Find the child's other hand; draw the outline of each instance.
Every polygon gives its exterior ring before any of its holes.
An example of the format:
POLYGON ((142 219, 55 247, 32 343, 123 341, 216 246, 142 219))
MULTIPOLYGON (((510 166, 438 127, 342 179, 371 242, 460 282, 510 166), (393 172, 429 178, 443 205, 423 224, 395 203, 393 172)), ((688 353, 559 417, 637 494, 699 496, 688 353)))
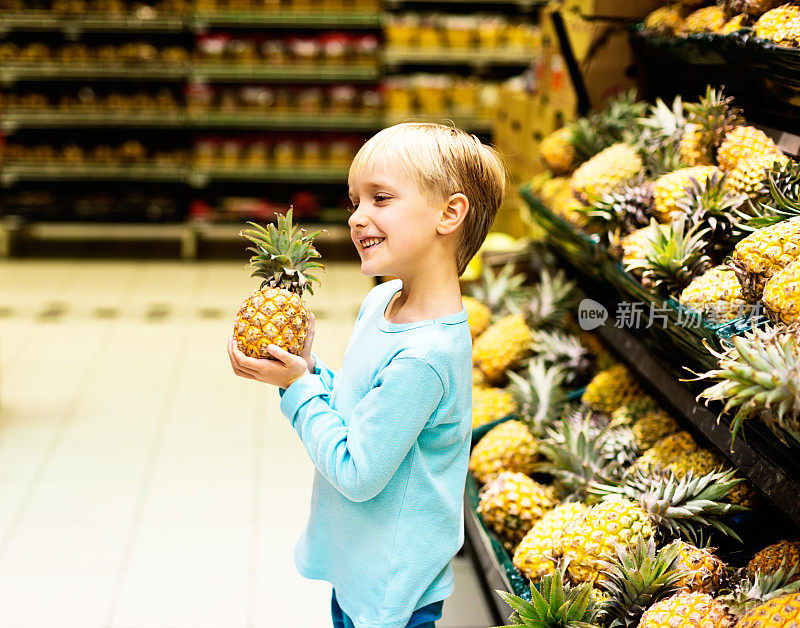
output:
POLYGON ((250 358, 240 351, 234 338, 230 338, 228 342, 228 352, 232 368, 237 376, 270 384, 286 389, 295 381, 309 372, 307 360, 303 357, 294 355, 274 345, 270 345, 268 349, 274 360, 250 358))
POLYGON ((312 345, 315 331, 315 317, 313 313, 309 312, 308 325, 308 330, 304 345, 299 355, 307 362, 309 373, 314 373, 315 369, 315 361, 311 354, 312 345))

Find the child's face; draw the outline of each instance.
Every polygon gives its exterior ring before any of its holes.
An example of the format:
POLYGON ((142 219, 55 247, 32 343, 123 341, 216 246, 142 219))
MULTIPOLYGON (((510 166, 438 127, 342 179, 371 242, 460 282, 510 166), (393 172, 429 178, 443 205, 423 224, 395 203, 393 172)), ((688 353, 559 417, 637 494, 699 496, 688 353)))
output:
POLYGON ((436 227, 439 210, 422 192, 416 182, 401 172, 390 173, 373 171, 363 173, 353 179, 350 196, 353 206, 353 212, 348 221, 351 231, 351 237, 361 258, 361 271, 369 276, 393 275, 402 276, 419 264, 430 251, 436 237, 436 227))

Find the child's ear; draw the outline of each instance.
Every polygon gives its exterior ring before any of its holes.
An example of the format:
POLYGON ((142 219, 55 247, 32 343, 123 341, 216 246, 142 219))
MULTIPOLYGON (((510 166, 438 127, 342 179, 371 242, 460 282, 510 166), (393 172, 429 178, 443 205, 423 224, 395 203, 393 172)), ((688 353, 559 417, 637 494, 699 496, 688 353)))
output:
POLYGON ((469 201, 465 195, 461 193, 457 193, 450 196, 447 201, 442 210, 437 227, 437 232, 442 235, 448 235, 456 231, 464 221, 469 210, 469 201))

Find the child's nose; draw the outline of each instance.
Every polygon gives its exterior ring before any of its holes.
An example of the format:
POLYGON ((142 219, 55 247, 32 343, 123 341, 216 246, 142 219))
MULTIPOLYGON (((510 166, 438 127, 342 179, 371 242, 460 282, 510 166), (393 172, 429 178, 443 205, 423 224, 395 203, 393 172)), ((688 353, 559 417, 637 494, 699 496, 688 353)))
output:
POLYGON ((366 216, 365 212, 361 211, 361 207, 359 204, 355 209, 348 219, 348 225, 352 228, 365 225, 366 223, 366 216))

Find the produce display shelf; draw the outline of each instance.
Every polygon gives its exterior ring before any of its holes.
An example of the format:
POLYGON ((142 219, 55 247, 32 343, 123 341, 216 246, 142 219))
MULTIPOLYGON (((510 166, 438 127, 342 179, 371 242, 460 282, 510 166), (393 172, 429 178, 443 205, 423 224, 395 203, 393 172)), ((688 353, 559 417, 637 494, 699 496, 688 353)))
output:
MULTIPOLYGON (((680 381, 670 367, 657 357, 658 352, 642 343, 630 333, 611 324, 604 324, 595 331, 624 362, 669 406, 686 422, 690 423, 701 433, 749 479, 773 504, 795 523, 800 525, 800 461, 788 451, 757 421, 746 423, 743 430, 732 444, 728 420, 719 421, 717 416, 696 399, 696 393, 688 383, 680 381)), ((682 378, 692 378, 691 373, 685 372, 682 378)))
POLYGON ((232 27, 241 26, 249 28, 253 27, 292 28, 296 27, 309 28, 366 29, 379 28, 381 24, 381 13, 355 10, 353 11, 302 11, 260 12, 254 11, 246 12, 238 11, 216 12, 194 12, 189 20, 192 27, 200 29, 207 27, 232 27))
POLYGON ((24 110, 0 110, 0 129, 7 135, 22 129, 88 128, 115 127, 138 128, 193 128, 197 129, 224 128, 287 130, 376 131, 386 126, 406 121, 448 121, 463 129, 478 133, 489 133, 493 125, 492 120, 466 115, 456 115, 360 113, 317 113, 235 112, 132 111, 100 112, 85 110, 66 111, 58 109, 24 110))
POLYGON ((272 65, 268 64, 254 65, 210 62, 199 62, 193 65, 189 74, 192 81, 196 82, 215 81, 219 82, 266 81, 286 83, 303 82, 325 83, 330 82, 374 82, 380 79, 381 73, 377 65, 328 66, 324 65, 272 65))
POLYGON ((78 33, 82 31, 121 32, 157 32, 172 33, 181 32, 185 27, 183 17, 176 15, 167 16, 109 15, 105 14, 61 15, 45 12, 25 11, 27 12, 10 12, 0 15, 0 35, 15 31, 58 31, 68 33, 78 33))
POLYGON ((0 66, 0 82, 8 84, 24 80, 45 80, 60 81, 87 80, 160 81, 183 81, 187 74, 187 66, 183 64, 171 64, 158 62, 146 63, 87 63, 43 62, 34 63, 24 62, 6 62, 0 66))
POLYGON ((241 166, 228 168, 193 168, 189 173, 187 182, 194 187, 204 187, 214 181, 294 182, 315 183, 346 183, 349 169, 345 167, 251 167, 250 168, 241 166))
POLYGON ((515 568, 498 537, 485 528, 476 510, 479 502, 479 490, 474 478, 467 476, 464 498, 465 530, 476 571, 481 582, 495 625, 504 625, 512 610, 496 591, 508 591, 526 599, 530 599, 530 592, 527 579, 515 568))
POLYGON ((308 113, 293 112, 289 113, 234 113, 209 111, 201 113, 189 113, 187 117, 188 125, 197 128, 236 128, 301 130, 308 129, 321 130, 372 131, 382 128, 384 121, 382 114, 308 113))
POLYGON ((186 124, 186 116, 181 112, 138 111, 96 112, 86 110, 76 111, 67 111, 55 109, 44 109, 42 110, 6 110, 0 111, 0 130, 8 134, 24 128, 40 129, 70 127, 142 127, 178 127, 186 124))
MULTIPOLYGON (((233 242, 241 239, 239 234, 245 223, 210 223, 195 221, 176 223, 130 223, 25 221, 13 216, 0 219, 0 258, 6 258, 11 254, 19 240, 36 241, 61 241, 85 242, 98 241, 174 241, 179 245, 181 259, 196 259, 201 245, 205 242, 233 242)), ((300 222, 301 226, 309 231, 323 230, 317 238, 320 243, 335 243, 350 242, 349 228, 341 224, 307 223, 300 222)))
POLYGON ((468 65, 474 67, 483 67, 493 65, 516 65, 523 66, 529 64, 536 54, 531 50, 522 48, 490 49, 485 50, 466 48, 462 49, 442 48, 410 48, 394 46, 388 46, 383 53, 383 61, 386 66, 395 66, 409 64, 452 65, 468 65))
POLYGON ((145 181, 183 183, 187 177, 186 167, 178 165, 148 164, 111 164, 91 163, 61 164, 30 162, 23 163, 4 163, 0 169, 0 184, 6 188, 20 181, 106 181, 112 180, 125 181, 145 181))
MULTIPOLYGON (((487 0, 436 0, 435 4, 479 4, 483 5, 488 4, 497 5, 516 6, 520 8, 528 8, 548 5, 549 0, 490 0, 488 3, 487 0)), ((386 0, 386 4, 393 7, 404 5, 429 5, 434 3, 433 0, 386 0)))

